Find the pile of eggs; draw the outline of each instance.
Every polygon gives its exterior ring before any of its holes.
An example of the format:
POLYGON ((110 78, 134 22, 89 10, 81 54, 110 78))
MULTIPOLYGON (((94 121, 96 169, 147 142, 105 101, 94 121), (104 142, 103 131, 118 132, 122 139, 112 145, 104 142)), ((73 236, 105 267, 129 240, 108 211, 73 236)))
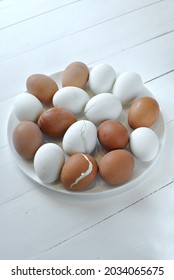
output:
POLYGON ((34 170, 39 179, 46 184, 50 184, 56 181, 60 183, 67 189, 73 191, 83 190, 95 186, 96 178, 100 177, 105 182, 111 186, 119 186, 125 183, 132 177, 135 167, 135 158, 139 161, 146 162, 152 161, 158 153, 160 144, 158 137, 152 128, 158 120, 160 110, 157 102, 154 98, 147 96, 142 96, 141 93, 144 86, 140 75, 134 72, 125 72, 117 75, 114 69, 108 64, 97 64, 90 70, 83 62, 73 62, 67 66, 62 73, 60 87, 51 77, 41 74, 34 74, 29 77, 26 82, 27 91, 18 95, 15 100, 13 108, 14 113, 19 122, 13 131, 12 136, 13 145, 17 153, 23 158, 33 162, 34 170), (130 130, 123 124, 120 117, 124 108, 128 108, 127 122, 130 130), (102 151, 102 156, 98 159, 95 155, 102 151))

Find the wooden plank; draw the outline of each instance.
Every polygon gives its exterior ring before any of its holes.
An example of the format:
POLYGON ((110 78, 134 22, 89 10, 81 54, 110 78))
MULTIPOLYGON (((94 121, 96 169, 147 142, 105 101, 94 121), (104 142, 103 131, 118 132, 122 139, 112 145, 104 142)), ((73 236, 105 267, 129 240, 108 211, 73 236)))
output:
POLYGON ((0 149, 0 159, 1 157, 0 164, 0 175, 1 173, 0 180, 0 195, 1 193, 0 200, 0 207, 5 204, 18 198, 19 197, 21 197, 28 192, 33 190, 38 187, 37 185, 33 185, 31 180, 27 178, 17 166, 15 163, 11 153, 8 147, 7 146, 0 149))
MULTIPOLYGON (((97 0, 93 1, 89 0, 58 0, 60 1, 54 0, 51 1, 47 0, 30 0, 30 3, 26 0, 19 0, 11 1, 10 0, 6 3, 0 2, 0 29, 5 28, 14 24, 19 23, 26 20, 31 18, 33 21, 33 18, 46 13, 49 14, 60 8, 63 8, 68 5, 74 4, 75 10, 70 11, 71 17, 76 9, 80 10, 84 17, 88 15, 89 21, 91 16, 96 17, 101 16, 101 20, 106 13, 114 9, 115 13, 114 16, 129 12, 140 8, 145 6, 152 5, 165 0, 142 0, 144 1, 132 0, 131 2, 127 0, 123 2, 124 1, 114 0, 115 1, 110 0, 106 1, 102 0, 97 0), (87 9, 85 14, 83 7, 87 9), (90 8, 90 14, 88 12, 90 8)), ((70 18, 68 15, 68 21, 70 18)))
POLYGON ((0 133, 1 137, 0 138, 0 148, 1 148, 7 145, 7 127, 9 116, 11 112, 13 106, 14 98, 10 99, 8 99, 3 102, 0 102, 0 121, 1 119, 0 133))
POLYGON ((0 35, 3 47, 0 54, 0 62, 33 50, 45 45, 52 43, 57 44, 58 50, 59 52, 59 44, 64 47, 67 37, 70 41, 72 36, 73 44, 80 41, 78 41, 82 31, 83 33, 82 38, 86 34, 85 45, 89 45, 89 39, 94 46, 97 44, 99 49, 106 43, 111 45, 109 49, 112 53, 113 47, 117 52, 118 46, 120 50, 134 46, 159 34, 170 31, 172 27, 172 25, 174 30, 174 22, 172 10, 172 3, 170 0, 167 6, 165 2, 158 2, 152 5, 143 7, 137 5, 143 2, 135 1, 134 5, 129 0, 129 5, 124 5, 124 3, 117 8, 114 1, 102 1, 99 14, 98 9, 98 5, 94 5, 95 1, 89 0, 91 1, 83 1, 79 3, 78 2, 63 8, 64 12, 60 9, 54 10, 52 12, 43 14, 40 16, 27 21, 22 22, 19 24, 0 31, 0 35), (9 47, 14 40, 16 41, 12 48, 9 47), (101 34, 97 40, 96 35, 101 34), (113 33, 111 38, 111 29, 113 33), (119 26, 119 28, 115 28, 115 26, 119 26), (66 37, 64 42, 63 37, 66 37))
POLYGON ((174 220, 170 218, 174 213, 173 205, 174 193, 174 183, 159 191, 149 196, 122 212, 121 212, 90 228, 65 241, 65 243, 59 244, 50 250, 38 256, 33 257, 36 259, 61 259, 65 260, 69 259, 74 260, 84 260, 89 259, 106 260, 132 260, 147 260, 154 259, 173 260, 174 256, 174 245, 173 241, 174 229, 174 220), (167 201, 167 208, 165 202, 165 201, 167 201))
POLYGON ((55 9, 58 9, 75 2, 81 1, 79 0, 58 0, 60 1, 54 0, 50 1, 48 0, 36 0, 38 1, 32 0, 28 1, 28 0, 8 0, 0 2, 0 29, 3 29, 26 20, 30 18, 36 17, 42 14, 46 13, 55 9))

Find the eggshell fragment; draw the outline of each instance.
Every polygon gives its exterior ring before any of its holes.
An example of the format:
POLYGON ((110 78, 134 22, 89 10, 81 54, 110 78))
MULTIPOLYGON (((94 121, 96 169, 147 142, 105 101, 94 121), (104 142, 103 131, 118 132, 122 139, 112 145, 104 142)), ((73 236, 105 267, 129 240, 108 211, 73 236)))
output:
POLYGON ((144 162, 146 162, 150 161, 154 159, 158 153, 160 144, 159 141, 159 139, 155 132, 151 129, 146 127, 141 127, 136 129, 131 133, 130 138, 130 149, 136 158, 144 162))
POLYGON ((80 62, 76 61, 78 62, 73 62, 67 66, 62 75, 62 85, 63 87, 68 86, 73 86, 78 87, 84 89, 88 80, 89 74, 89 70, 85 63, 80 62))
POLYGON ((103 156, 103 157, 100 162, 99 167, 99 171, 101 176, 104 181, 112 185, 116 185, 124 183, 132 176, 134 168, 134 159, 131 153, 125 150, 118 149, 118 150, 111 151, 103 156))
POLYGON ((38 126, 34 123, 30 121, 22 121, 16 126, 13 132, 12 137, 14 147, 18 154, 24 158, 29 159, 33 158, 35 154, 38 149, 42 144, 42 134, 38 126))
POLYGON ((107 150, 121 149, 126 147, 128 143, 129 139, 129 135, 127 130, 125 126, 121 123, 117 121, 113 120, 106 120, 99 125, 98 130, 98 138, 101 145, 107 150))
POLYGON ((77 87, 71 86, 67 86, 60 89, 55 94, 53 98, 53 105, 56 107, 60 107, 65 108, 70 111, 74 114, 80 114, 83 109, 85 105, 89 100, 89 95, 82 89, 77 87))
POLYGON ((98 172, 98 166, 96 161, 92 156, 87 154, 78 153, 73 155, 65 162, 65 163, 62 169, 61 174, 61 181, 62 183, 68 190, 75 191, 83 190, 90 186, 95 180, 98 172))
POLYGON ((102 63, 94 66, 91 71, 89 77, 89 84, 91 89, 94 94, 97 94, 105 92, 111 92, 111 90, 116 78, 116 74, 114 69, 109 65, 107 64, 102 63))
POLYGON ((84 112, 87 118, 91 121, 96 124, 98 124, 103 121, 107 119, 114 119, 114 120, 118 119, 120 115, 122 110, 122 106, 120 101, 117 97, 112 94, 108 93, 102 93, 100 94, 95 96, 90 99, 87 103, 84 109, 84 112))
POLYGON ((141 91, 143 87, 143 83, 141 78, 139 74, 135 72, 129 71, 127 72, 125 72, 119 75, 113 87, 112 92, 115 95, 119 98, 123 106, 127 104, 131 101, 135 99, 141 91))
POLYGON ((43 104, 47 105, 51 105, 52 103, 52 99, 54 94, 58 91, 58 87, 55 81, 50 77, 46 75, 42 74, 34 74, 29 77, 28 78, 26 82, 27 91, 37 97, 43 104))
POLYGON ((80 120, 70 126, 64 135, 62 143, 63 149, 68 155, 72 155, 76 153, 84 153, 91 154, 94 149, 96 145, 97 139, 97 130, 95 125, 91 122, 87 120, 80 120))
POLYGON ((60 172, 63 166, 65 159, 64 153, 62 149, 56 144, 52 143, 47 143, 43 145, 37 150, 37 151, 34 157, 34 168, 37 175, 43 183, 51 183, 56 181, 59 177, 60 172))
POLYGON ((67 110, 63 108, 50 108, 42 113, 39 118, 38 121, 38 125, 43 133, 51 137, 59 137, 63 136, 66 131, 73 123, 77 121, 76 117, 70 112, 67 110))
POLYGON ((159 114, 159 106, 157 102, 154 98, 146 96, 144 97, 142 97, 134 101, 134 102, 130 108, 128 114, 128 122, 131 128, 135 129, 139 127, 150 127, 157 121, 159 114))
POLYGON ((26 120, 35 122, 38 118, 43 110, 43 108, 42 104, 36 97, 31 94, 27 93, 21 93, 16 97, 14 102, 13 109, 15 115, 19 121, 24 121, 26 120))

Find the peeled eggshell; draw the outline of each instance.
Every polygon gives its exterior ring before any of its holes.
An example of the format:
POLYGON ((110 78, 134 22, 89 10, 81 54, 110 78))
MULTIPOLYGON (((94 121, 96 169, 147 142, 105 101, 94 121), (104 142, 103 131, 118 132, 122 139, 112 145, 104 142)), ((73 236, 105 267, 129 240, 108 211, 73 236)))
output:
POLYGON ((26 120, 35 122, 36 121, 43 110, 43 108, 42 104, 36 97, 31 94, 27 93, 21 93, 16 97, 14 102, 13 109, 15 115, 19 121, 24 121, 26 120))
POLYGON ((125 72, 119 75, 113 87, 112 92, 115 95, 119 98, 123 106, 124 105, 125 105, 136 98, 141 90, 143 86, 143 83, 141 78, 139 74, 135 72, 129 71, 127 72, 125 72))
POLYGON ((63 136, 66 131, 73 123, 77 121, 76 117, 69 111, 63 108, 50 108, 42 113, 39 118, 38 121, 38 125, 43 133, 51 137, 59 137, 63 136))
POLYGON ((159 150, 159 139, 155 132, 151 129, 146 127, 141 127, 136 129, 131 133, 130 138, 130 149, 134 156, 141 161, 146 162, 153 160, 156 156, 159 150))
POLYGON ((28 78, 26 82, 27 91, 37 97, 43 104, 47 105, 51 105, 52 103, 52 99, 54 94, 58 91, 58 87, 55 81, 50 77, 46 75, 42 74, 34 74, 29 77, 28 78))
POLYGON ((128 122, 131 128, 135 129, 139 127, 150 127, 157 121, 159 114, 159 106, 157 102, 154 98, 146 96, 144 97, 142 97, 134 101, 134 102, 130 108, 128 114, 128 122))
POLYGON ((96 161, 91 155, 79 153, 77 153, 68 158, 68 159, 65 163, 62 169, 61 174, 61 181, 62 183, 68 190, 75 191, 86 189, 88 187, 94 182, 98 173, 98 166, 96 161))
POLYGON ((101 176, 104 181, 112 185, 116 185, 124 183, 132 176, 134 168, 134 159, 131 153, 125 150, 119 149, 118 150, 114 150, 104 155, 100 162, 99 167, 99 171, 101 176))
POLYGON ((89 100, 89 95, 83 89, 76 87, 72 86, 68 86, 60 89, 55 94, 53 98, 53 105, 56 107, 61 107, 65 108, 70 111, 74 114, 80 114, 83 109, 85 105, 89 100))
POLYGON ((103 64, 98 64, 92 68, 92 69, 89 76, 89 84, 91 89, 94 94, 97 94, 105 92, 111 92, 111 90, 116 78, 116 74, 115 71, 110 65, 102 63, 103 64))
POLYGON ((84 63, 80 62, 76 61, 78 62, 73 62, 67 66, 62 75, 62 85, 63 87, 68 86, 73 86, 78 87, 83 89, 85 86, 88 80, 89 74, 89 70, 87 66, 84 63))
POLYGON ((97 131, 96 127, 91 121, 85 120, 80 120, 70 126, 64 135, 62 143, 63 149, 68 155, 72 155, 76 153, 85 153, 90 154, 94 149, 96 145, 97 137, 97 131))
POLYGON ((24 158, 29 159, 33 158, 35 154, 38 149, 42 144, 42 134, 38 126, 34 123, 30 121, 22 121, 16 126, 13 132, 12 137, 14 147, 18 154, 24 158))
POLYGON ((63 166, 65 159, 64 153, 62 149, 56 144, 52 143, 47 143, 43 145, 37 150, 37 151, 34 157, 34 168, 37 175, 43 183, 51 183, 56 181, 59 177, 60 172, 63 166))
POLYGON ((84 112, 87 118, 94 123, 97 124, 107 119, 112 119, 117 120, 120 115, 122 110, 122 106, 120 101, 117 97, 112 94, 108 93, 102 93, 100 94, 95 96, 91 98, 88 102, 85 107, 84 112))
POLYGON ((99 125, 98 130, 98 138, 101 145, 107 150, 121 149, 126 147, 128 143, 129 139, 129 136, 128 131, 125 126, 121 123, 117 121, 113 120, 106 120, 99 125))

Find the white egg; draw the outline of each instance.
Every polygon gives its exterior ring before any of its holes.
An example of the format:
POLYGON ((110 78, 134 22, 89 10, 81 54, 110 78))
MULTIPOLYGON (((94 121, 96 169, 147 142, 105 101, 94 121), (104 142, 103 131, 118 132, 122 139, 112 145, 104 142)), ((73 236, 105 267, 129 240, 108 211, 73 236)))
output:
POLYGON ((136 129, 131 133, 130 138, 130 149, 134 156, 138 159, 144 162, 146 162, 150 161, 154 159, 158 153, 160 144, 159 141, 159 139, 155 132, 151 129, 146 127, 141 127, 136 129))
POLYGON ((62 145, 64 150, 68 155, 72 155, 79 152, 82 153, 86 153, 90 154, 94 149, 96 145, 97 139, 97 129, 95 125, 91 122, 87 120, 79 120, 70 126, 64 135, 62 145))
POLYGON ((88 101, 89 100, 89 96, 87 93, 87 92, 80 88, 72 86, 66 86, 68 87, 64 87, 58 90, 53 97, 53 105, 56 107, 61 107, 65 108, 70 111, 74 114, 80 114, 83 109, 85 105, 88 101))
POLYGON ((122 105, 120 101, 115 95, 108 93, 102 93, 100 94, 95 96, 90 99, 86 105, 84 111, 86 117, 91 121, 96 124, 98 124, 103 121, 107 119, 118 119, 121 113, 122 109, 122 105))
POLYGON ((97 94, 105 92, 111 92, 113 84, 114 84, 116 78, 116 74, 115 71, 110 65, 101 63, 103 64, 99 64, 93 67, 90 73, 89 78, 89 84, 91 89, 94 94, 97 94))
POLYGON ((42 182, 47 183, 51 183, 55 181, 59 178, 59 174, 62 168, 65 161, 65 158, 63 150, 56 144, 52 143, 47 143, 43 145, 37 150, 37 151, 34 157, 34 168, 37 175, 42 182))
POLYGON ((130 72, 125 72, 119 75, 113 86, 112 93, 118 97, 121 101, 123 105, 125 105, 136 98, 140 92, 143 87, 143 83, 141 78, 139 74, 135 73, 136 72, 128 71, 130 72))
POLYGON ((43 110, 43 106, 41 102, 33 95, 29 93, 20 93, 15 99, 13 109, 14 113, 16 117, 19 121, 36 121, 43 110))

